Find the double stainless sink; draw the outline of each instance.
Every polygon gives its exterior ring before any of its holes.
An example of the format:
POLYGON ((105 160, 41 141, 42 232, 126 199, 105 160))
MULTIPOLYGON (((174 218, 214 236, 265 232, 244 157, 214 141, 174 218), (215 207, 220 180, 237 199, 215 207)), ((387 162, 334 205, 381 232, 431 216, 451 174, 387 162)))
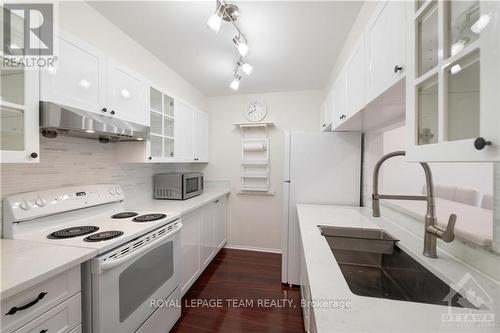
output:
POLYGON ((325 226, 319 225, 320 233, 325 237, 351 291, 356 295, 441 305, 448 305, 456 307, 477 308, 465 298, 402 250, 397 245, 398 240, 383 230, 377 229, 365 229, 325 226))

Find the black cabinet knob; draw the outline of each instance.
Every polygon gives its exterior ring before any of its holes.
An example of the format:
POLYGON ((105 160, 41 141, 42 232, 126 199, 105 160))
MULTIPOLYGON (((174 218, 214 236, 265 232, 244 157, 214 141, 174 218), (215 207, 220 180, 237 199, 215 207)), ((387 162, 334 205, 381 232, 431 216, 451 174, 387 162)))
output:
POLYGON ((394 68, 394 73, 397 73, 398 71, 402 71, 403 69, 404 68, 398 65, 397 64, 394 68))
POLYGON ((483 137, 479 137, 475 139, 474 144, 474 145, 477 150, 481 150, 487 146, 491 145, 493 143, 490 141, 485 140, 483 137))
POLYGON ((39 332, 41 333, 47 333, 48 331, 48 329, 44 329, 39 332))
POLYGON ((149 156, 148 159, 151 160, 152 160, 152 156, 149 156))
POLYGON ((346 117, 345 113, 344 115, 343 113, 340 117, 340 120, 347 118, 346 117))
POLYGON ((326 127, 326 124, 322 124, 322 127, 326 127))
POLYGON ((113 115, 115 114, 115 111, 113 110, 109 113, 113 115))
POLYGON ((34 152, 33 151, 30 155, 30 157, 34 159, 38 157, 38 153, 34 152))
POLYGON ((102 112, 107 112, 107 108, 102 108, 102 112))

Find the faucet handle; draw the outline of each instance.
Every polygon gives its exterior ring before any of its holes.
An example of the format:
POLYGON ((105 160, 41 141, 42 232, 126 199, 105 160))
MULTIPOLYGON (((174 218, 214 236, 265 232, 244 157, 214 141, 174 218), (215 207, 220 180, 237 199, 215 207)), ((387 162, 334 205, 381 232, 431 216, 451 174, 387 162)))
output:
POLYGON ((455 236, 454 231, 455 226, 457 218, 457 214, 451 214, 449 218, 449 220, 445 230, 444 230, 440 236, 441 239, 446 242, 450 242, 453 241, 455 236))

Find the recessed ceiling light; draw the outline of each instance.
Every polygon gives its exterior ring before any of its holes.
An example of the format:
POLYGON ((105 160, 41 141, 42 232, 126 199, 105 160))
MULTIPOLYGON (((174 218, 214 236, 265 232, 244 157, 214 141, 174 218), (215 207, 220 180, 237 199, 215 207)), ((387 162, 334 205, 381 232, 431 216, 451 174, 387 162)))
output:
POLYGON ((454 64, 456 65, 452 66, 450 70, 451 74, 456 74, 463 70, 462 69, 460 65, 458 64, 454 64))

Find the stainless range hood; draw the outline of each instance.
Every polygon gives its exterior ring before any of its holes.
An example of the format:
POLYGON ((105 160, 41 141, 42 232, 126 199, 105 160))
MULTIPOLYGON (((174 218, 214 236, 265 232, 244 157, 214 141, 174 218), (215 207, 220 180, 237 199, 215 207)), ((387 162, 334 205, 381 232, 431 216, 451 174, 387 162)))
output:
POLYGON ((42 134, 47 137, 54 137, 59 134, 96 139, 102 142, 115 141, 124 141, 149 140, 150 127, 146 126, 79 109, 41 100, 40 105, 40 130, 42 134))

